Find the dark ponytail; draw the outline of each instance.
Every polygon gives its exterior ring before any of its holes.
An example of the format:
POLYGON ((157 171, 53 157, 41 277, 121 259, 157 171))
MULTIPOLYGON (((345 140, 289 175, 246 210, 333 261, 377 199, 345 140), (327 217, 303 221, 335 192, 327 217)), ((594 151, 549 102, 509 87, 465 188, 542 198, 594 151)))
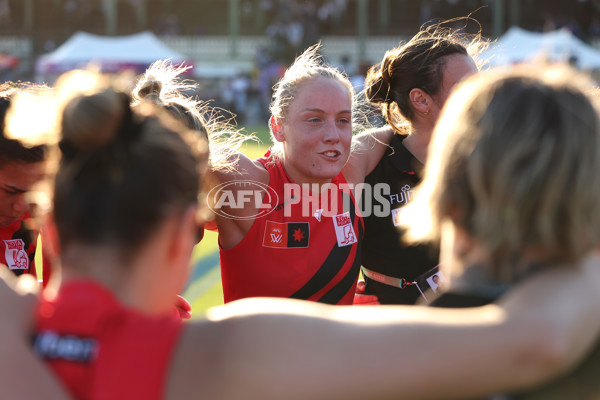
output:
MULTIPOLYGON (((487 45, 481 39, 480 34, 474 35, 463 34, 439 24, 424 28, 408 42, 398 47, 386 52, 382 62, 369 70, 365 82, 365 92, 368 100, 373 104, 381 106, 382 114, 397 133, 403 130, 400 126, 404 119, 412 123, 415 116, 409 98, 410 91, 415 88, 419 88, 432 95, 438 94, 441 87, 446 56, 457 54, 470 55, 470 50, 479 51, 487 45)), ((445 23, 457 21, 453 20, 445 23)))

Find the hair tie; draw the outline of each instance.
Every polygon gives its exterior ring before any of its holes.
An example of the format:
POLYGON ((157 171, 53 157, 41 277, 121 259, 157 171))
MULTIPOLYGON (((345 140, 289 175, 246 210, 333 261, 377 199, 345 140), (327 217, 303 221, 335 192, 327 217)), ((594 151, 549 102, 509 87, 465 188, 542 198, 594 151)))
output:
POLYGON ((149 82, 139 90, 138 94, 140 98, 156 100, 160 99, 160 95, 162 90, 162 82, 158 81, 153 77, 151 77, 151 81, 149 82))
POLYGON ((386 81, 385 83, 387 84, 387 91, 384 100, 385 103, 389 103, 389 102, 393 101, 390 97, 391 87, 390 83, 386 81))

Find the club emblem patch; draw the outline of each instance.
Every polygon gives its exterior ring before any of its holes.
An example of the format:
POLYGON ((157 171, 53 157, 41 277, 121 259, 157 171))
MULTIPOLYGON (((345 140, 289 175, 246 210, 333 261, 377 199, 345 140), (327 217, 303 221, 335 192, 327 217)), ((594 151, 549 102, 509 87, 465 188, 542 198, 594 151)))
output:
POLYGON ((27 270, 29 267, 29 259, 25 249, 24 241, 21 239, 13 239, 9 240, 4 240, 5 248, 5 258, 7 266, 12 270, 27 270))
POLYGON ((354 231, 351 217, 349 212, 345 212, 345 213, 333 216, 333 222, 337 238, 338 246, 344 246, 351 245, 357 242, 356 235, 354 231))
POLYGON ((309 235, 310 231, 308 222, 302 222, 280 223, 267 220, 263 240, 263 246, 267 247, 284 248, 306 248, 309 244, 309 235))
POLYGON ((397 226, 401 225, 401 208, 396 208, 391 211, 394 226, 397 226))

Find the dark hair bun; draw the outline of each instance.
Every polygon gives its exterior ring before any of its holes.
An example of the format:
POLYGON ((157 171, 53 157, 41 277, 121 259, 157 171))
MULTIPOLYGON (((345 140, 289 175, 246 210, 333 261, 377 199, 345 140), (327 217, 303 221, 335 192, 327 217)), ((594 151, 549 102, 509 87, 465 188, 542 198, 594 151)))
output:
POLYGON ((389 78, 382 73, 382 69, 380 65, 375 65, 369 69, 365 82, 365 93, 367 98, 371 103, 375 104, 390 103, 389 95, 391 87, 390 86, 389 78))
POLYGON ((116 137, 128 110, 129 106, 127 97, 110 89, 90 96, 79 96, 70 101, 64 109, 62 117, 62 137, 63 143, 68 143, 74 150, 89 151, 106 145, 116 137))

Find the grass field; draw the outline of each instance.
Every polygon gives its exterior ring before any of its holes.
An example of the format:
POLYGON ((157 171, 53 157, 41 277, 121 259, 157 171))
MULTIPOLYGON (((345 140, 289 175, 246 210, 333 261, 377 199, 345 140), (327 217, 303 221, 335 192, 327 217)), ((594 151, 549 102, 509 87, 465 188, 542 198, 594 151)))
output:
MULTIPOLYGON (((196 246, 194 250, 189 281, 183 295, 192 304, 192 313, 194 319, 202 316, 206 309, 216 305, 223 304, 223 297, 221 283, 217 234, 209 231, 205 231, 205 235, 201 243, 196 246)), ((259 143, 253 141, 246 143, 242 150, 244 154, 251 158, 257 158, 262 156, 266 151, 270 142, 268 130, 266 128, 248 129, 255 134, 259 139, 259 143)))

